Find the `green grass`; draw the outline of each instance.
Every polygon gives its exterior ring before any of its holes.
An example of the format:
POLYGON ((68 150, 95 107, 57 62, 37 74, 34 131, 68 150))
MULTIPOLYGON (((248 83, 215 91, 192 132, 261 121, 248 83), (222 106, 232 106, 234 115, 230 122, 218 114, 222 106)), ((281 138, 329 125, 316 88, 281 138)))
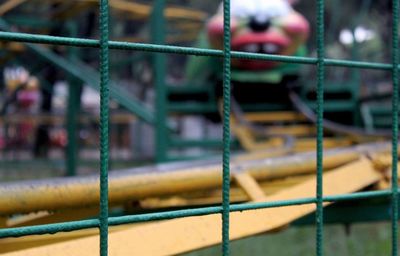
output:
MULTIPOLYGON (((326 256, 377 256, 390 255, 391 249, 391 233, 390 223, 369 223, 365 224, 355 224, 350 226, 350 231, 347 235, 345 226, 341 225, 326 225, 324 229, 324 247, 326 256)), ((270 256, 315 255, 315 227, 311 226, 303 226, 299 227, 291 227, 275 234, 266 234, 239 240, 231 242, 231 255, 236 256, 252 255, 253 256, 270 256)), ((216 246, 185 254, 181 256, 201 256, 220 255, 220 246, 216 246)))

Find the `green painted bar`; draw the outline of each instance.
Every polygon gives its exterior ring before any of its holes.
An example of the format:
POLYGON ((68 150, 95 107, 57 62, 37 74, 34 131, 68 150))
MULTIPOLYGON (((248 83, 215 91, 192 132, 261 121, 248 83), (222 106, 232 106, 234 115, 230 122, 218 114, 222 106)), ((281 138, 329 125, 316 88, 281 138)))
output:
POLYGON ((187 147, 192 147, 194 146, 212 148, 222 148, 221 141, 220 139, 186 139, 176 138, 172 138, 169 143, 171 147, 182 147, 180 148, 187 147))
MULTIPOLYGON (((0 229, 0 238, 13 237, 18 237, 36 234, 44 234, 62 232, 67 232, 89 228, 98 227, 100 222, 97 218, 92 220, 74 221, 61 223, 24 227, 0 229)), ((110 226, 149 221, 173 219, 182 217, 199 216, 218 213, 222 213, 222 209, 221 205, 216 207, 207 207, 181 210, 144 214, 131 215, 116 217, 109 217, 109 224, 110 226)), ((230 211, 232 212, 252 210, 268 208, 281 207, 316 203, 316 198, 300 198, 298 199, 269 202, 236 204, 230 205, 230 211)), ((390 198, 392 191, 390 190, 380 191, 360 192, 356 193, 323 197, 323 202, 338 202, 354 200, 378 198, 390 198)))
MULTIPOLYGON (((156 137, 156 161, 159 163, 166 161, 168 152, 168 140, 167 117, 167 91, 165 82, 166 74, 166 58, 165 54, 159 53, 155 53, 153 56, 154 85, 156 93, 155 101, 156 117, 155 127, 156 137)), ((166 26, 164 16, 165 0, 156 0, 153 7, 151 23, 151 36, 154 43, 161 45, 165 43, 165 34, 166 26)))
MULTIPOLYGON (((223 52, 219 50, 203 49, 191 47, 184 47, 168 45, 164 45, 137 43, 114 41, 109 41, 109 49, 130 50, 152 52, 157 52, 188 55, 205 56, 223 57, 223 52)), ((31 43, 62 45, 80 47, 86 47, 99 48, 99 41, 92 39, 72 38, 52 36, 22 33, 4 32, 0 32, 0 40, 7 41, 13 41, 31 43)), ((317 61, 317 58, 307 57, 299 57, 279 55, 261 54, 231 51, 231 57, 241 59, 250 59, 274 61, 312 65, 316 65, 317 61)), ((386 70, 391 70, 393 65, 386 63, 333 59, 328 59, 324 58, 325 66, 335 66, 351 68, 386 70)), ((0 21, 0 27, 2 24, 1 19, 0 21)))
POLYGON ((230 0, 223 0, 223 28, 224 32, 223 41, 223 114, 223 145, 222 168, 222 241, 222 256, 230 256, 230 239, 229 235, 230 219, 230 140, 230 113, 231 109, 230 105, 231 97, 231 34, 230 19, 231 21, 230 12, 230 0))
POLYGON ((3 18, 7 21, 7 22, 12 24, 15 25, 27 27, 31 27, 38 28, 38 27, 51 28, 60 25, 60 22, 53 20, 44 19, 39 17, 29 17, 22 15, 6 15, 8 16, 3 18))
POLYGON ((391 181, 392 187, 391 201, 392 215, 392 256, 398 256, 398 217, 399 219, 398 210, 399 205, 398 198, 398 172, 397 168, 398 160, 398 137, 399 133, 398 128, 399 123, 398 119, 399 111, 399 94, 399 71, 397 67, 399 66, 399 31, 399 0, 393 0, 392 3, 392 81, 393 85, 392 108, 392 177, 391 181))
POLYGON ((182 103, 170 103, 167 108, 169 112, 178 114, 193 113, 215 113, 219 110, 216 103, 190 103, 184 102, 182 103))
MULTIPOLYGON (((79 123, 78 118, 80 111, 80 105, 81 101, 80 97, 82 84, 78 80, 73 77, 69 77, 68 80, 69 84, 68 91, 68 97, 67 108, 66 121, 67 137, 68 139, 65 153, 66 155, 66 170, 67 176, 75 176, 77 173, 77 166, 79 154, 79 145, 78 147, 79 139, 78 141, 79 123)), ((75 59, 78 57, 78 53, 77 48, 69 48, 69 56, 71 59, 75 59)), ((76 35, 77 31, 76 24, 70 23, 68 25, 71 36, 76 35)))
POLYGON ((200 85, 188 85, 176 86, 172 86, 168 85, 167 88, 168 93, 184 94, 189 93, 209 93, 212 85, 205 84, 205 85, 198 86, 200 85))
POLYGON ((100 256, 108 256, 108 227, 109 225, 108 220, 109 216, 108 207, 108 179, 109 157, 109 82, 110 78, 109 69, 109 11, 108 0, 100 0, 99 12, 100 48, 99 57, 100 55, 100 209, 99 218, 100 240, 100 256))
POLYGON ((70 79, 69 82, 70 83, 68 95, 68 101, 67 114, 66 121, 67 135, 68 140, 66 148, 66 170, 67 176, 75 176, 77 172, 77 166, 79 153, 78 140, 78 132, 79 130, 78 117, 80 106, 80 83, 73 79, 70 79))
POLYGON ((316 36, 317 46, 317 54, 318 58, 317 65, 317 110, 316 108, 317 116, 317 139, 316 144, 317 156, 317 169, 316 202, 317 209, 316 210, 316 255, 321 256, 324 254, 323 239, 323 221, 324 223, 323 214, 323 124, 324 102, 324 91, 325 69, 325 63, 324 59, 325 53, 324 46, 324 0, 317 0, 317 8, 316 12, 317 20, 317 32, 316 36))

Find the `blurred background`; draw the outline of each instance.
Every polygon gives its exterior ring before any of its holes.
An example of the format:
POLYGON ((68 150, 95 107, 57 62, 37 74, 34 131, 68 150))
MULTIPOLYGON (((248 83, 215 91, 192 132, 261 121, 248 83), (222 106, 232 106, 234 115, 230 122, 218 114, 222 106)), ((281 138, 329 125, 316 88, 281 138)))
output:
MULTIPOLYGON (((69 167, 72 173, 97 163, 99 98, 97 87, 98 49, 57 46, 29 46, 19 43, 1 42, 1 96, 2 115, 0 135, 1 157, 8 163, 15 162, 15 166, 21 165, 21 160, 37 160, 34 164, 46 165, 46 160, 51 160, 50 168, 58 166, 59 174, 65 171, 67 151, 76 153, 72 160, 77 167, 69 167), (30 84, 30 88, 17 93, 19 99, 11 100, 18 84, 30 84)), ((221 136, 218 124, 202 117, 216 104, 179 104, 176 94, 195 94, 209 85, 193 86, 185 78, 188 55, 166 54, 166 66, 157 71, 154 54, 138 51, 111 50, 110 65, 112 84, 118 87, 110 105, 111 113, 111 164, 121 162, 152 161, 158 157, 162 161, 175 158, 166 156, 165 147, 176 156, 197 156, 215 151, 220 146, 218 142, 221 136), (174 129, 173 137, 159 146, 155 139, 155 125, 149 122, 151 113, 156 116, 156 76, 163 77, 167 88, 164 114, 174 129), (203 145, 194 143, 201 141, 203 145)), ((326 1, 325 30, 325 50, 327 58, 379 62, 390 62, 390 51, 391 15, 389 2, 364 1, 326 1)), ((151 15, 153 2, 111 1, 111 11, 110 36, 112 40, 134 42, 153 43, 161 40, 170 45, 183 46, 195 46, 208 18, 215 14, 220 3, 215 1, 167 1, 166 17, 161 27, 164 33, 157 28, 158 19, 151 15)), ((28 1, 12 6, 5 1, 1 8, 2 30, 58 36, 96 39, 99 35, 97 5, 94 1, 49 1, 39 4, 34 1, 28 1)), ((361 109, 360 101, 374 93, 386 93, 391 90, 389 72, 335 67, 327 67, 326 87, 332 84, 343 96, 348 98, 361 109)), ((315 2, 299 1, 293 7, 310 22, 310 36, 307 42, 308 56, 316 57, 315 23, 315 2)), ((311 100, 315 98, 315 66, 303 65, 299 70, 303 81, 301 87, 311 87, 306 96, 311 100)), ((363 115, 361 124, 374 128, 369 113, 363 115)), ((370 106, 374 100, 368 99, 370 106)), ((32 162, 27 165, 33 167, 32 162)))

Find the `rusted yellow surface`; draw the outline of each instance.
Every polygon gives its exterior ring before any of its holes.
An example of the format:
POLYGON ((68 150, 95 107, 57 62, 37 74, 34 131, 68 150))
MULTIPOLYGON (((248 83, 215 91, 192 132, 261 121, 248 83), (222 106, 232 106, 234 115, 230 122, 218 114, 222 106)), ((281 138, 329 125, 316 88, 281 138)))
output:
POLYGON ((74 220, 79 220, 91 217, 97 216, 99 211, 97 206, 93 208, 85 208, 77 210, 65 210, 60 212, 56 212, 52 213, 44 211, 32 213, 12 218, 8 220, 6 226, 9 227, 17 227, 33 225, 38 225, 51 223, 71 221, 74 220))
MULTIPOLYGON (((221 214, 211 214, 213 215, 190 217, 144 224, 109 234, 109 254, 114 256, 123 255, 149 255, 153 256, 162 255, 172 255, 221 243, 221 214)), ((283 226, 298 218, 315 211, 315 204, 301 205, 231 213, 230 222, 230 239, 237 239, 269 231, 283 226)), ((324 174, 324 195, 332 195, 350 193, 361 189, 378 181, 381 177, 379 173, 373 170, 371 163, 367 160, 362 158, 357 161, 346 165, 324 174)), ((7 254, 7 256, 70 255, 99 255, 99 240, 98 235, 35 248, 7 254)), ((285 200, 315 196, 316 179, 314 178, 268 197, 269 201, 285 200)))
MULTIPOLYGON (((315 130, 313 127, 305 128, 300 127, 300 128, 289 126, 284 128, 280 131, 279 129, 273 128, 272 129, 268 128, 269 132, 272 132, 272 136, 264 139, 265 140, 258 140, 253 132, 248 129, 247 127, 236 124, 233 119, 232 124, 232 129, 241 145, 246 151, 253 152, 269 150, 273 148, 275 149, 274 151, 278 153, 283 152, 287 153, 292 152, 300 152, 311 151, 316 149, 316 141, 315 137, 311 137, 309 136, 314 136, 312 132, 308 134, 309 137, 300 137, 295 139, 292 148, 285 148, 283 139, 279 137, 274 137, 273 133, 281 134, 285 132, 289 135, 297 136, 298 135, 302 136, 306 134, 311 130, 315 130)), ((354 139, 350 137, 345 137, 341 138, 324 138, 324 148, 326 149, 347 146, 354 144, 354 139)))
MULTIPOLYGON (((317 159, 313 158, 309 161, 302 161, 281 163, 286 167, 282 168, 275 168, 271 166, 266 167, 261 163, 257 166, 253 166, 247 169, 248 173, 252 176, 257 180, 272 179, 287 177, 293 175, 297 175, 311 173, 315 173, 316 160, 317 159)), ((355 160, 361 156, 355 152, 347 152, 343 154, 339 154, 335 156, 331 155, 332 156, 325 155, 323 162, 324 170, 326 170, 334 168, 355 160)))
MULTIPOLYGON (((294 151, 296 152, 311 151, 316 149, 316 138, 297 138, 295 143, 293 152, 294 151)), ((349 146, 353 144, 352 138, 348 138, 344 137, 342 138, 324 138, 324 148, 327 149, 340 147, 349 146)))
POLYGON ((274 126, 268 127, 269 134, 274 135, 274 134, 278 134, 282 135, 283 134, 291 136, 308 136, 316 134, 316 129, 315 125, 292 125, 288 126, 274 126))
MULTIPOLYGON (((140 17, 144 18, 149 16, 152 10, 152 6, 147 4, 140 3, 135 1, 115 0, 109 0, 109 4, 111 8, 118 11, 127 12, 132 15, 136 17, 140 17)), ((165 18, 178 18, 196 20, 203 20, 206 18, 206 14, 203 12, 183 8, 175 7, 166 7, 164 12, 165 18)), ((97 0, 75 0, 81 2, 94 2, 98 3, 97 0)))
POLYGON ((6 227, 13 227, 24 226, 26 222, 27 223, 29 223, 26 225, 34 225, 35 221, 39 219, 47 218, 52 215, 52 214, 47 211, 41 211, 37 212, 33 212, 31 213, 18 216, 7 219, 6 223, 6 227))
MULTIPOLYGON (((148 209, 155 209, 175 207, 185 207, 202 206, 221 203, 222 199, 221 200, 222 190, 220 189, 213 190, 199 191, 196 192, 186 193, 176 196, 160 198, 152 198, 141 200, 140 203, 141 208, 148 209)), ((268 196, 295 185, 313 177, 313 175, 302 175, 269 181, 265 181, 259 182, 260 187, 262 190, 264 195, 268 196)), ((230 191, 230 198, 232 203, 237 203, 252 200, 242 189, 237 187, 233 184, 230 191)))
MULTIPOLYGON (((22 237, 18 238, 10 238, 0 239, 0 255, 11 252, 15 252, 26 249, 35 247, 48 245, 56 243, 64 242, 79 238, 98 235, 99 231, 97 228, 92 228, 90 229, 86 229, 73 232, 62 233, 58 233, 51 235, 29 236, 22 237)), ((109 233, 126 229, 134 226, 139 224, 129 224, 129 225, 110 227, 109 229, 109 233)))
POLYGON ((306 118, 301 114, 297 112, 289 111, 277 111, 275 112, 260 112, 246 113, 244 116, 247 121, 254 122, 274 122, 281 121, 285 122, 290 121, 306 121, 306 118))
MULTIPOLYGON (((150 5, 131 1, 121 0, 110 0, 109 4, 112 9, 116 11, 126 12, 135 17, 144 18, 149 16, 152 10, 152 6, 150 5)), ((165 14, 166 18, 177 18, 194 20, 198 21, 202 21, 207 18, 206 14, 204 12, 193 10, 187 8, 173 7, 165 7, 165 14)), ((26 0, 8 0, 0 5, 0 16, 1 16, 22 4, 28 1, 26 0)), ((84 3, 89 3, 98 4, 97 0, 73 0, 69 2, 76 2, 76 7, 82 6, 86 8, 89 6, 84 3)), ((54 2, 65 3, 64 0, 48 0, 45 2, 54 2)), ((64 15, 64 18, 70 17, 64 15)), ((75 8, 69 8, 72 9, 77 9, 75 8)))
MULTIPOLYGON (((383 178, 376 186, 376 189, 388 189, 391 187, 392 171, 392 154, 387 152, 385 153, 380 153, 372 154, 369 156, 374 167, 377 170, 382 174, 383 178)), ((399 169, 400 165, 399 161, 398 163, 397 161, 397 169, 399 169)), ((399 178, 398 181, 400 180, 399 178)))
POLYGON ((384 172, 385 171, 392 165, 392 154, 390 153, 380 153, 376 154, 372 154, 370 157, 373 164, 376 169, 384 172))
POLYGON ((232 129, 241 145, 246 151, 253 152, 266 150, 274 148, 276 152, 286 152, 284 153, 291 152, 287 149, 283 148, 284 141, 280 138, 272 138, 266 139, 262 141, 257 141, 255 137, 251 131, 250 131, 245 127, 238 125, 234 125, 233 124, 232 129))
MULTIPOLYGON (((144 209, 158 209, 176 207, 189 207, 216 204, 221 202, 222 189, 199 191, 166 198, 151 198, 140 201, 140 207, 144 209)), ((0 253, 10 252, 69 240, 97 234, 97 229, 89 229, 80 231, 68 233, 59 233, 52 235, 31 236, 23 238, 0 239, 0 253)), ((34 225, 64 221, 68 221, 97 215, 98 209, 84 209, 67 210, 53 214, 46 212, 33 213, 16 218, 11 219, 6 222, 6 218, 3 218, 3 227, 14 227, 30 225, 34 225)), ((262 190, 263 195, 270 195, 275 193, 280 190, 288 188, 313 177, 313 175, 301 175, 288 177, 271 181, 264 181, 259 183, 262 190)), ((231 191, 231 202, 235 203, 247 201, 252 199, 241 189, 237 187, 233 184, 231 191)), ((119 226, 117 227, 110 227, 110 231, 120 230, 124 227, 119 226)), ((130 227, 125 225, 124 228, 130 227)))
MULTIPOLYGON (((41 185, 15 185, 11 187, 5 185, 0 187, 0 213, 4 215, 16 213, 27 213, 42 210, 57 210, 73 208, 80 208, 98 205, 99 193, 98 176, 88 178, 72 179, 74 182, 66 182, 70 179, 58 180, 54 183, 50 181, 42 181, 41 185)), ((220 187, 222 182, 221 171, 221 166, 217 164, 208 166, 188 168, 178 171, 133 175, 127 174, 114 176, 110 175, 109 184, 109 196, 110 204, 116 204, 152 197, 165 196, 193 191, 203 190, 220 187)), ((314 155, 289 161, 280 160, 276 162, 265 159, 261 160, 233 162, 230 168, 234 171, 238 169, 246 171, 257 180, 282 178, 291 175, 311 173, 315 171, 316 162, 314 155)), ((356 152, 346 151, 331 155, 327 154, 323 162, 325 170, 333 168, 357 159, 360 155, 356 152)))

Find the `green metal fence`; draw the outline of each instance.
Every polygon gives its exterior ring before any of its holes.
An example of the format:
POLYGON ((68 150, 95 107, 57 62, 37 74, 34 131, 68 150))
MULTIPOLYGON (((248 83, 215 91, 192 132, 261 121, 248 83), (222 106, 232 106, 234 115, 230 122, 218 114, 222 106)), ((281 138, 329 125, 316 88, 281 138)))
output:
MULTIPOLYGON (((317 209, 315 222, 317 227, 316 236, 316 255, 323 255, 323 230, 324 226, 323 209, 323 202, 334 202, 382 197, 390 197, 392 206, 392 255, 396 256, 398 252, 398 200, 397 169, 398 122, 399 64, 398 34, 399 10, 399 0, 393 0, 392 5, 393 24, 392 29, 392 63, 377 63, 348 60, 326 59, 324 55, 324 0, 317 0, 317 42, 318 54, 317 58, 283 56, 237 52, 230 50, 230 0, 224 0, 224 50, 201 49, 186 47, 169 46, 160 44, 146 44, 109 41, 109 11, 108 0, 100 0, 100 40, 95 40, 6 32, 0 32, 0 40, 82 47, 92 47, 100 49, 100 77, 101 125, 100 150, 101 156, 100 179, 100 218, 94 219, 25 227, 0 229, 0 238, 11 237, 18 237, 36 234, 50 234, 96 227, 100 229, 100 255, 105 256, 108 252, 108 227, 121 224, 170 219, 183 217, 222 213, 222 255, 229 255, 229 212, 307 204, 316 204, 317 209), (168 53, 222 57, 224 61, 223 115, 223 201, 221 206, 181 210, 158 213, 143 214, 115 217, 108 217, 108 170, 109 148, 108 138, 109 68, 109 49, 144 51, 159 53, 168 53), (229 124, 230 114, 230 62, 231 58, 251 59, 297 63, 317 66, 317 104, 316 108, 318 117, 317 128, 317 178, 316 197, 273 202, 249 203, 230 205, 229 193, 230 189, 230 128, 229 124), (324 72, 326 66, 338 66, 351 68, 374 69, 391 71, 393 84, 392 147, 392 189, 387 191, 364 192, 332 196, 323 196, 323 168, 322 164, 323 156, 323 110, 324 72)), ((154 13, 161 13, 164 6, 164 0, 157 0, 154 13)), ((159 65, 165 65, 161 58, 159 65)))

